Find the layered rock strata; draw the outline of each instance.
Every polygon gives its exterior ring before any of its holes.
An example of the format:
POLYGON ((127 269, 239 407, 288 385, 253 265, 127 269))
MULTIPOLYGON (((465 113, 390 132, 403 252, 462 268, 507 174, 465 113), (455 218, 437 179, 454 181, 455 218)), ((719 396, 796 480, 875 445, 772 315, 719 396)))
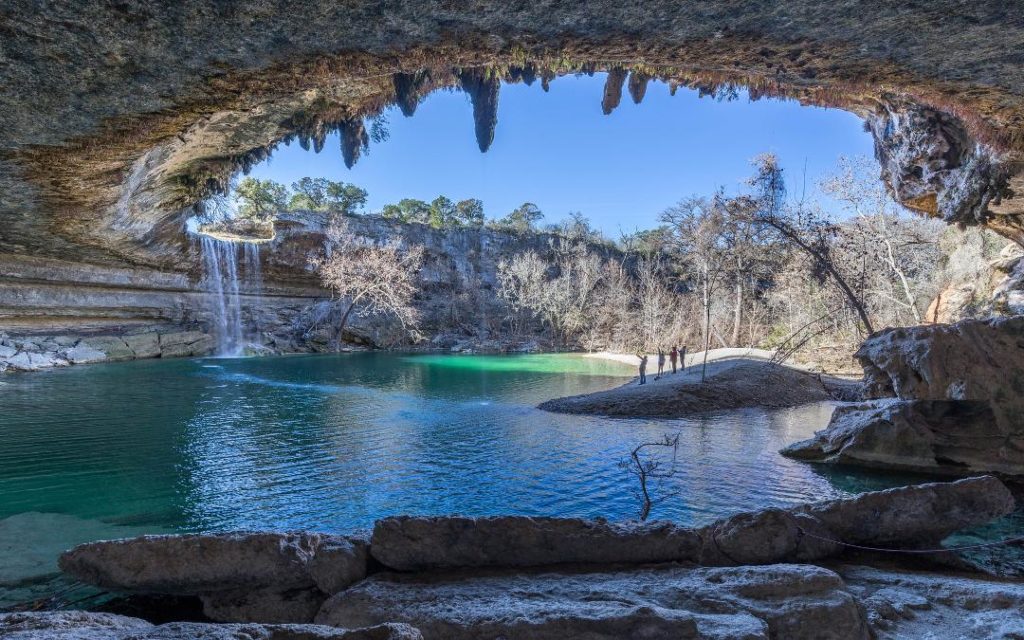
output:
POLYGON ((828 427, 813 438, 787 447, 782 454, 811 461, 958 474, 985 471, 1017 475, 1024 474, 1024 316, 983 320, 966 320, 950 325, 932 325, 884 330, 868 338, 856 354, 864 369, 866 392, 876 400, 837 409, 828 427))
POLYGON ((483 518, 437 517, 396 517, 379 520, 369 541, 309 533, 265 533, 158 536, 84 544, 62 555, 59 566, 73 578, 104 588, 120 591, 200 596, 207 616, 223 622, 320 623, 349 628, 399 622, 418 628, 426 638, 614 638, 642 628, 653 637, 733 638, 814 637, 825 620, 833 620, 836 638, 868 638, 869 630, 860 607, 834 572, 804 564, 842 555, 845 543, 897 548, 935 546, 952 531, 990 521, 1015 509, 1013 497, 999 479, 984 477, 949 483, 924 484, 798 507, 739 514, 696 530, 665 523, 625 523, 514 516, 483 518))

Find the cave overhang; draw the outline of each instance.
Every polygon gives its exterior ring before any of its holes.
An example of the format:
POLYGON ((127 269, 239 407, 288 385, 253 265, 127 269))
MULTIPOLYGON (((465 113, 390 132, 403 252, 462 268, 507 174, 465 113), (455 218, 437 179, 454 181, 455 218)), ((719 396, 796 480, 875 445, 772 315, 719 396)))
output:
POLYGON ((405 2, 386 8, 368 2, 330 8, 315 2, 294 2, 289 11, 262 3, 232 12, 212 2, 186 2, 176 9, 160 6, 64 9, 92 19, 78 23, 28 7, 32 20, 0 15, 10 78, 3 95, 5 139, 0 147, 0 185, 9 188, 0 212, 10 222, 0 227, 0 251, 76 254, 172 267, 180 258, 186 220, 206 198, 225 189, 230 177, 268 156, 279 143, 292 140, 318 149, 331 131, 340 131, 345 163, 355 163, 368 141, 366 120, 394 103, 408 116, 430 91, 452 89, 469 92, 474 108, 473 130, 483 151, 493 135, 500 82, 548 83, 563 74, 609 72, 602 107, 610 111, 626 89, 637 100, 652 78, 719 96, 745 87, 753 98, 775 96, 849 110, 863 117, 875 140, 883 178, 896 198, 911 209, 958 224, 983 224, 1023 243, 1024 71, 1010 59, 994 58, 985 51, 1024 43, 1024 28, 1007 21, 1002 3, 980 2, 969 8, 940 0, 919 11, 861 6, 819 7, 813 2, 784 2, 773 8, 730 6, 713 1, 683 8, 667 2, 638 12, 635 5, 548 3, 543 7, 486 2, 445 4, 405 2), (53 57, 76 55, 63 63, 65 82, 61 83, 53 57), (146 28, 164 37, 143 39, 146 28))

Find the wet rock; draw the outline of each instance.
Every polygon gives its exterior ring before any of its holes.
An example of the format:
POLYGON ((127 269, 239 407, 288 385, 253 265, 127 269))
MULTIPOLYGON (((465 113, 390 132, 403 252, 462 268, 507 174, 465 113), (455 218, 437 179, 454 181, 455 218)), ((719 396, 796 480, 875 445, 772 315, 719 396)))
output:
POLYGON ((837 569, 850 591, 864 606, 870 624, 879 640, 911 638, 1024 638, 1024 583, 966 576, 928 574, 903 570, 894 572, 859 566, 844 566, 837 569))
POLYGON ((363 626, 385 620, 398 620, 415 626, 429 639, 505 638, 509 640, 643 638, 831 638, 854 639, 870 637, 866 621, 837 574, 821 568, 801 565, 777 565, 769 567, 711 568, 665 568, 585 574, 513 574, 476 577, 378 574, 330 598, 316 618, 319 623, 346 626, 363 626))
POLYGON ((371 552, 374 558, 389 568, 402 571, 455 567, 518 567, 566 564, 648 563, 695 560, 699 554, 700 538, 694 531, 668 523, 639 524, 569 519, 510 516, 476 518, 460 517, 420 517, 398 516, 377 521, 371 539, 371 552))
POLYGON ((144 536, 130 539, 98 542, 80 545, 62 555, 59 560, 60 569, 79 580, 106 589, 186 595, 268 587, 282 590, 310 588, 316 586, 307 566, 324 535, 306 533, 230 533, 210 535, 178 535, 144 536))
POLYGON ((198 331, 188 331, 184 332, 160 334, 159 341, 162 357, 188 357, 206 355, 213 351, 215 344, 213 337, 198 331))
POLYGON ((421 640, 422 636, 416 629, 404 624, 384 624, 366 628, 344 629, 315 625, 284 624, 278 625, 243 624, 172 623, 156 626, 140 619, 106 613, 77 611, 0 614, 0 636, 6 640, 320 640, 421 640))
POLYGON ((223 622, 235 622, 242 621, 258 623, 311 623, 318 610, 326 599, 328 595, 315 588, 297 589, 282 591, 276 588, 256 589, 244 588, 232 591, 221 591, 201 596, 204 614, 214 621, 223 622))
POLYGON ((1000 480, 990 475, 947 483, 928 483, 866 493, 853 498, 814 503, 793 510, 812 516, 844 542, 865 545, 889 545, 902 543, 934 545, 955 531, 982 524, 1011 513, 1016 507, 1012 494, 1000 480))

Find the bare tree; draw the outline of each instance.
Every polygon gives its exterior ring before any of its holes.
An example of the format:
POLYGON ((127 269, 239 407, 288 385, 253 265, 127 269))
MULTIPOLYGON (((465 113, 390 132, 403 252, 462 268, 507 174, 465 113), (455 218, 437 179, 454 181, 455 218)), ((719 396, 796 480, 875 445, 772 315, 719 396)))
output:
POLYGON ((658 504, 672 495, 661 491, 658 485, 675 475, 679 440, 679 433, 672 436, 665 434, 662 440, 642 443, 633 449, 628 457, 620 461, 619 466, 637 478, 640 487, 636 494, 641 504, 638 518, 642 521, 647 520, 654 505, 658 504), (671 456, 667 461, 664 455, 659 457, 657 453, 651 453, 654 448, 671 449, 671 456), (657 498, 652 495, 656 488, 660 494, 657 498))
POLYGON ((418 312, 412 303, 417 290, 417 276, 423 259, 423 249, 418 246, 402 249, 397 242, 377 244, 353 234, 343 220, 337 220, 327 231, 328 243, 323 254, 316 256, 311 262, 320 277, 322 284, 332 292, 333 298, 342 310, 339 319, 334 323, 336 335, 340 337, 352 312, 362 315, 383 314, 395 317, 406 331, 414 328, 418 318, 418 312))
POLYGON ((707 353, 709 349, 712 330, 711 321, 712 306, 719 290, 725 283, 726 268, 729 257, 725 240, 726 230, 726 218, 722 198, 716 198, 710 201, 702 198, 689 198, 662 213, 661 220, 669 226, 672 232, 671 237, 679 258, 688 276, 700 292, 703 320, 702 336, 704 349, 704 360, 702 368, 702 381, 706 380, 707 353))

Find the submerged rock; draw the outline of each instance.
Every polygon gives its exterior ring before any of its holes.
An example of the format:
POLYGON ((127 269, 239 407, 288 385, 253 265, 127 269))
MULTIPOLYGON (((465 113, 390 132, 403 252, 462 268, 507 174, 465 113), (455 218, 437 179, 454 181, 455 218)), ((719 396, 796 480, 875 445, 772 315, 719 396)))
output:
POLYGON ((695 531, 668 523, 642 524, 516 516, 474 518, 462 517, 418 517, 401 516, 377 520, 371 540, 371 552, 374 558, 389 568, 402 571, 411 571, 432 568, 473 567, 518 567, 566 564, 649 563, 694 560, 698 555, 701 542, 695 531))
POLYGON ((316 625, 299 625, 221 624, 175 622, 156 626, 143 620, 114 614, 76 611, 0 614, 0 636, 6 640, 269 640, 422 640, 422 635, 415 629, 405 624, 382 624, 366 628, 346 629, 316 625))
POLYGON ((329 599, 316 619, 318 623, 344 626, 373 624, 383 620, 398 620, 419 628, 426 639, 504 638, 508 640, 655 638, 787 639, 828 638, 851 640, 870 637, 866 619, 836 573, 813 566, 778 565, 770 567, 712 568, 665 568, 581 574, 516 574, 473 577, 379 574, 329 599))

